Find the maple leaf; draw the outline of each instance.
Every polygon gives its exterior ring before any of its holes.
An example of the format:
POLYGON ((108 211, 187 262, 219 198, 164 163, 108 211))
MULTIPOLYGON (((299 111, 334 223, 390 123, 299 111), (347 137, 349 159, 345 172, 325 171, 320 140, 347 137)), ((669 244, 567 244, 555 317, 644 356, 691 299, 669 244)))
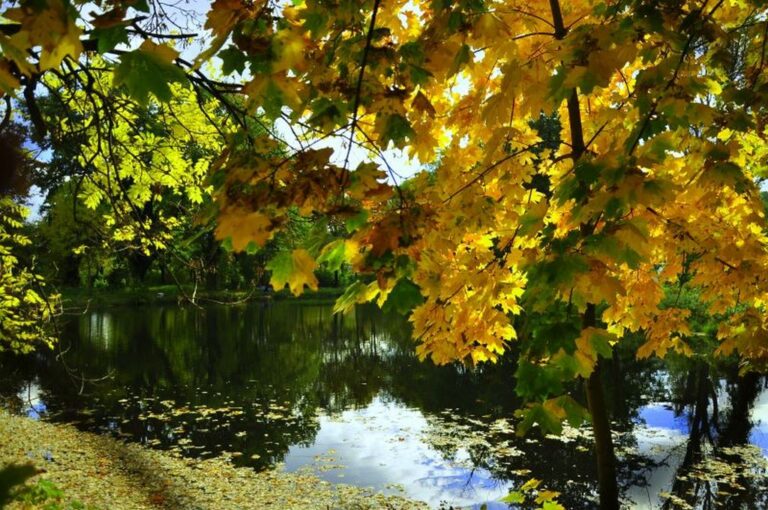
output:
POLYGON ((303 249, 297 249, 290 252, 284 252, 277 255, 266 267, 272 272, 270 283, 277 291, 288 285, 293 295, 297 296, 302 293, 305 285, 313 290, 317 290, 318 286, 318 281, 314 274, 316 263, 307 250, 303 249))
POLYGON ((350 197, 357 200, 362 200, 366 198, 371 198, 379 194, 388 195, 391 193, 391 188, 387 184, 383 182, 386 178, 386 173, 379 168, 377 164, 362 162, 351 175, 351 184, 349 185, 348 192, 350 197))
POLYGON ((430 118, 434 118, 436 114, 436 110, 426 95, 425 96, 420 90, 415 96, 411 104, 412 108, 419 112, 424 113, 430 117, 430 118))
POLYGON ((209 29, 216 35, 227 35, 247 11, 245 3, 241 0, 216 0, 211 4, 211 8, 208 13, 205 28, 209 29))
POLYGON ((365 238, 366 242, 371 245, 371 253, 376 256, 382 256, 388 251, 394 251, 399 247, 400 241, 399 239, 402 232, 400 226, 392 222, 387 222, 374 225, 367 234, 365 238))
POLYGON ((147 103, 151 92, 159 101, 168 102, 172 97, 172 93, 169 83, 176 82, 186 85, 187 79, 185 73, 173 61, 179 56, 178 52, 166 44, 156 44, 151 41, 147 40, 136 50, 122 55, 121 60, 114 73, 114 82, 115 86, 125 85, 130 95, 143 104, 147 103))
POLYGON ((260 212, 250 212, 246 210, 238 208, 231 208, 225 210, 220 213, 217 226, 215 232, 217 238, 222 239, 231 238, 233 250, 240 251, 245 249, 251 241, 262 247, 272 235, 272 222, 267 216, 260 212))
POLYGON ((292 69, 299 66, 304 62, 306 43, 301 33, 296 30, 287 29, 279 32, 275 37, 276 47, 278 58, 273 67, 273 72, 292 69))
POLYGON ((36 6, 29 2, 24 2, 18 7, 8 9, 2 14, 5 18, 19 22, 22 30, 12 36, 8 42, 2 46, 5 52, 9 46, 14 46, 22 52, 14 59, 14 52, 10 53, 14 61, 23 67, 27 57, 23 53, 23 47, 42 46, 38 63, 42 71, 58 67, 65 57, 78 58, 83 50, 80 38, 82 30, 71 16, 67 5, 61 0, 49 0, 41 6, 36 6))

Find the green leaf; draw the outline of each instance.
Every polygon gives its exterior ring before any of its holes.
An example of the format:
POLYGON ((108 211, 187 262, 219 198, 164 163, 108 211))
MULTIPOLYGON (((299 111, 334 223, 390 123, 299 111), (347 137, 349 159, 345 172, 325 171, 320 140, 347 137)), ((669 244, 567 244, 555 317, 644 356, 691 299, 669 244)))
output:
POLYGON ((575 174, 577 178, 581 183, 589 185, 597 181, 603 168, 601 166, 589 161, 584 161, 577 164, 575 168, 575 174))
POLYGON ((544 220, 547 211, 546 202, 540 202, 542 203, 532 205, 519 219, 519 235, 523 236, 540 229, 544 224, 543 220, 544 220))
POLYGON ((368 212, 362 209, 359 213, 349 218, 345 221, 345 225, 347 232, 351 233, 355 231, 361 227, 361 226, 365 225, 368 219, 368 212))
POLYGON ((677 147, 674 145, 672 137, 661 135, 655 137, 647 143, 643 154, 647 157, 652 157, 655 162, 663 162, 669 152, 675 151, 677 147))
MULTIPOLYGON (((245 249, 245 250, 248 255, 253 255, 257 253, 259 251, 260 247, 258 244, 253 241, 250 241, 247 245, 245 249)), ((230 249, 231 247, 231 239, 227 239, 230 243, 230 249)))
POLYGON ((448 19, 448 27, 451 32, 455 32, 459 30, 466 22, 465 16, 462 12, 458 11, 452 11, 448 19))
POLYGON ((115 26, 104 28, 96 28, 91 31, 91 37, 97 40, 97 51, 101 54, 107 53, 115 48, 120 43, 128 44, 128 34, 124 25, 115 25, 115 26))
POLYGON ((266 87, 264 94, 264 100, 262 104, 265 114, 269 119, 274 120, 280 117, 284 103, 283 94, 279 87, 274 82, 270 80, 266 87))
POLYGON ((411 79, 415 85, 422 85, 426 84, 433 75, 431 72, 424 68, 416 65, 411 65, 410 68, 411 79))
POLYGON ((408 278, 401 278, 397 283, 388 296, 387 300, 384 304, 383 308, 384 312, 393 311, 406 316, 411 310, 425 301, 420 291, 420 288, 408 278))
POLYGON ((578 357, 567 353, 562 349, 551 358, 551 366, 560 368, 563 379, 571 379, 579 376, 588 377, 593 369, 593 364, 590 358, 578 357))
POLYGON ((571 397, 567 396, 562 396, 557 401, 559 406, 565 411, 567 420, 570 425, 574 427, 577 427, 590 420, 590 415, 588 410, 571 397))
POLYGON ((320 97, 311 103, 310 108, 312 111, 312 115, 309 119, 310 123, 329 130, 338 125, 342 124, 346 119, 346 108, 344 103, 339 101, 333 101, 326 97, 320 97))
POLYGON ((609 358, 613 356, 613 349, 610 342, 615 340, 615 335, 604 330, 597 330, 591 335, 590 340, 591 345, 595 352, 602 357, 609 358))
POLYGON ((353 308, 359 301, 360 296, 364 294, 367 290, 367 286, 358 280, 347 287, 345 291, 335 302, 333 310, 334 313, 346 312, 353 308))
POLYGON ((305 10, 301 15, 304 20, 303 26, 310 32, 312 37, 316 38, 322 35, 326 32, 326 26, 329 20, 328 12, 326 10, 318 9, 313 9, 311 10, 305 10))
POLYGON ((243 73, 247 60, 247 58, 245 54, 234 46, 231 46, 218 53, 218 57, 222 60, 222 72, 227 75, 234 72, 243 73))
POLYGON ((472 53, 470 47, 466 44, 464 44, 456 55, 448 75, 452 76, 458 73, 465 65, 469 64, 472 60, 472 53))
POLYGON ((619 198, 614 196, 609 199, 606 203, 604 207, 604 211, 606 219, 612 219, 621 217, 623 213, 624 202, 619 198))
POLYGON ((381 135, 382 142, 382 146, 386 147, 389 141, 392 141, 397 148, 404 148, 406 140, 413 140, 416 134, 406 118, 398 114, 393 114, 388 116, 383 132, 381 135))
POLYGON ((139 12, 150 13, 150 9, 149 5, 148 0, 135 0, 132 2, 128 2, 128 5, 139 12))
POLYGON ((534 425, 538 425, 544 433, 552 433, 558 435, 562 432, 562 424, 559 419, 541 404, 534 404, 527 408, 517 411, 516 415, 523 418, 516 428, 516 433, 519 437, 525 435, 534 425))
POLYGON ((412 64, 419 65, 423 63, 425 59, 425 55, 422 43, 417 41, 410 41, 401 46, 398 51, 405 61, 412 64))
POLYGON ((556 101, 561 101, 567 98, 572 93, 572 89, 564 86, 568 73, 568 69, 561 65, 556 70, 550 79, 549 86, 549 96, 556 101))
MULTIPOLYGON (((614 235, 599 233, 586 240, 585 243, 586 252, 590 254, 602 254, 607 255, 620 263, 625 263, 632 269, 637 268, 642 259, 639 253, 627 244, 622 242, 614 235)), ((606 217, 611 217, 608 207, 611 203, 612 198, 606 205, 606 217)))
POLYGON ((296 236, 304 239, 301 243, 302 247, 306 249, 315 256, 319 255, 326 245, 333 240, 329 232, 328 220, 325 218, 321 218, 311 221, 303 217, 299 217, 293 220, 296 224, 297 228, 296 236), (303 224, 305 228, 297 227, 303 224))
POLYGON ((182 70, 171 62, 156 53, 140 49, 122 55, 121 60, 114 73, 114 81, 117 86, 124 85, 127 89, 129 94, 141 104, 146 104, 149 99, 149 94, 153 94, 159 101, 167 102, 173 97, 169 84, 175 82, 187 84, 186 75, 182 70))
POLYGON ((340 270, 346 259, 345 256, 346 251, 345 246, 345 241, 341 238, 330 243, 323 248, 316 262, 326 264, 328 269, 332 271, 340 270))
POLYGON ((527 399, 535 399, 562 392, 562 379, 559 367, 555 367, 543 365, 536 365, 522 358, 518 363, 518 365, 515 375, 516 380, 515 391, 517 395, 527 399))
POLYGON ((501 502, 515 504, 520 504, 525 503, 525 495, 518 491, 514 491, 509 493, 508 495, 500 499, 501 502))
POLYGON ((541 263, 533 279, 540 279, 541 283, 553 286, 565 285, 573 282, 576 276, 589 270, 589 266, 584 257, 578 254, 565 253, 550 260, 541 263))

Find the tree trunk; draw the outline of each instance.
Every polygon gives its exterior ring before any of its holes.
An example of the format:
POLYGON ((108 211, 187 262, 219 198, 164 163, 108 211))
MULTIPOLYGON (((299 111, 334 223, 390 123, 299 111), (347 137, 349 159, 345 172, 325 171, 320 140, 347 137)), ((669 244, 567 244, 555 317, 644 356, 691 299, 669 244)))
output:
MULTIPOLYGON (((598 360, 590 377, 586 382, 587 401, 593 422, 600 501, 599 506, 600 510, 619 510, 619 500, 615 458, 610 426, 609 413, 606 405, 601 373, 602 363, 598 360)), ((571 139, 572 158, 574 167, 586 152, 578 92, 575 87, 567 100, 568 119, 571 139)), ((549 0, 553 21, 554 37, 560 41, 566 37, 568 30, 564 23, 559 0, 549 0)), ((597 325, 596 308, 595 304, 589 302, 582 317, 582 328, 586 329, 597 325)), ((597 223, 587 222, 580 226, 581 235, 586 238, 593 233, 597 223)), ((580 181, 578 185, 586 190, 589 184, 580 181)))
MULTIPOLYGON (((599 359, 585 385, 588 408, 592 417, 598 478, 599 500, 599 510, 619 510, 619 499, 614 448, 612 439, 609 412, 606 402, 602 378, 602 372, 603 362, 599 359)), ((595 327, 596 323, 596 308, 594 304, 588 304, 582 319, 583 328, 595 327)))
POLYGON ((619 510, 619 497, 616 470, 616 463, 612 439, 608 408, 606 404, 603 385, 601 376, 603 363, 599 360, 593 372, 586 383, 586 393, 589 410, 592 417, 595 446, 600 504, 600 510, 619 510))

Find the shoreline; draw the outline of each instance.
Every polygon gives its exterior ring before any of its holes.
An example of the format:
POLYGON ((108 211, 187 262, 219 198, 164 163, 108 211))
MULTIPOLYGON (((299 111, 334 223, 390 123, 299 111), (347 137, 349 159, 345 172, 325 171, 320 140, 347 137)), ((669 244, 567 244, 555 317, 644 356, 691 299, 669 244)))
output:
MULTIPOLYGON (((51 423, 13 415, 0 408, 0 469, 9 465, 33 464, 41 473, 27 481, 28 486, 41 479, 50 481, 63 491, 62 504, 81 503, 86 509, 145 510, 162 508, 198 510, 255 509, 372 509, 428 509, 428 504, 398 496, 387 496, 369 489, 327 482, 311 474, 289 473, 277 470, 256 472, 248 468, 237 468, 222 458, 203 460, 184 458, 166 451, 156 450, 134 443, 126 443, 105 435, 79 431, 72 425, 51 423)), ((9 509, 30 508, 23 503, 10 503, 9 509)))
MULTIPOLYGON (((189 304, 187 297, 192 295, 193 288, 179 288, 174 285, 165 285, 161 286, 150 286, 143 288, 105 289, 61 288, 62 304, 65 310, 84 309, 100 309, 123 306, 130 306, 156 304, 189 304)), ((307 290, 300 296, 296 297, 285 289, 277 292, 253 291, 198 290, 196 297, 198 305, 221 304, 242 304, 255 301, 286 300, 294 300, 300 302, 327 301, 338 298, 344 291, 344 287, 334 288, 321 288, 317 291, 307 290)))

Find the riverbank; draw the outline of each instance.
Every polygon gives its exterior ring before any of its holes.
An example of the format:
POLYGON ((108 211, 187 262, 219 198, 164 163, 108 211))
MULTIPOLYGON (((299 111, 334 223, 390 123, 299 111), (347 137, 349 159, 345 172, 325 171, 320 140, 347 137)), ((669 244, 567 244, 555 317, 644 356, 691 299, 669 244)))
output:
MULTIPOLYGON (((312 475, 267 471, 258 473, 246 468, 236 468, 224 459, 199 461, 175 456, 169 453, 119 441, 110 437, 83 432, 70 425, 47 423, 11 415, 0 409, 0 466, 31 464, 42 472, 27 483, 33 484, 40 479, 48 480, 64 492, 60 508, 70 508, 71 503, 85 505, 79 508, 121 510, 178 509, 216 510, 237 509, 427 509, 427 504, 393 496, 385 496, 369 490, 346 485, 328 483, 312 475)), ((18 502, 6 507, 10 509, 30 508, 18 502)))
POLYGON ((289 291, 269 292, 258 290, 240 291, 218 290, 196 290, 192 287, 180 287, 173 285, 163 285, 129 289, 103 289, 69 288, 61 289, 62 303, 66 311, 74 312, 90 308, 106 308, 110 307, 155 304, 189 303, 193 297, 199 305, 212 304, 235 304, 251 301, 265 300, 298 299, 305 301, 334 299, 343 293, 344 288, 321 288, 316 291, 309 290, 296 299, 289 291))

